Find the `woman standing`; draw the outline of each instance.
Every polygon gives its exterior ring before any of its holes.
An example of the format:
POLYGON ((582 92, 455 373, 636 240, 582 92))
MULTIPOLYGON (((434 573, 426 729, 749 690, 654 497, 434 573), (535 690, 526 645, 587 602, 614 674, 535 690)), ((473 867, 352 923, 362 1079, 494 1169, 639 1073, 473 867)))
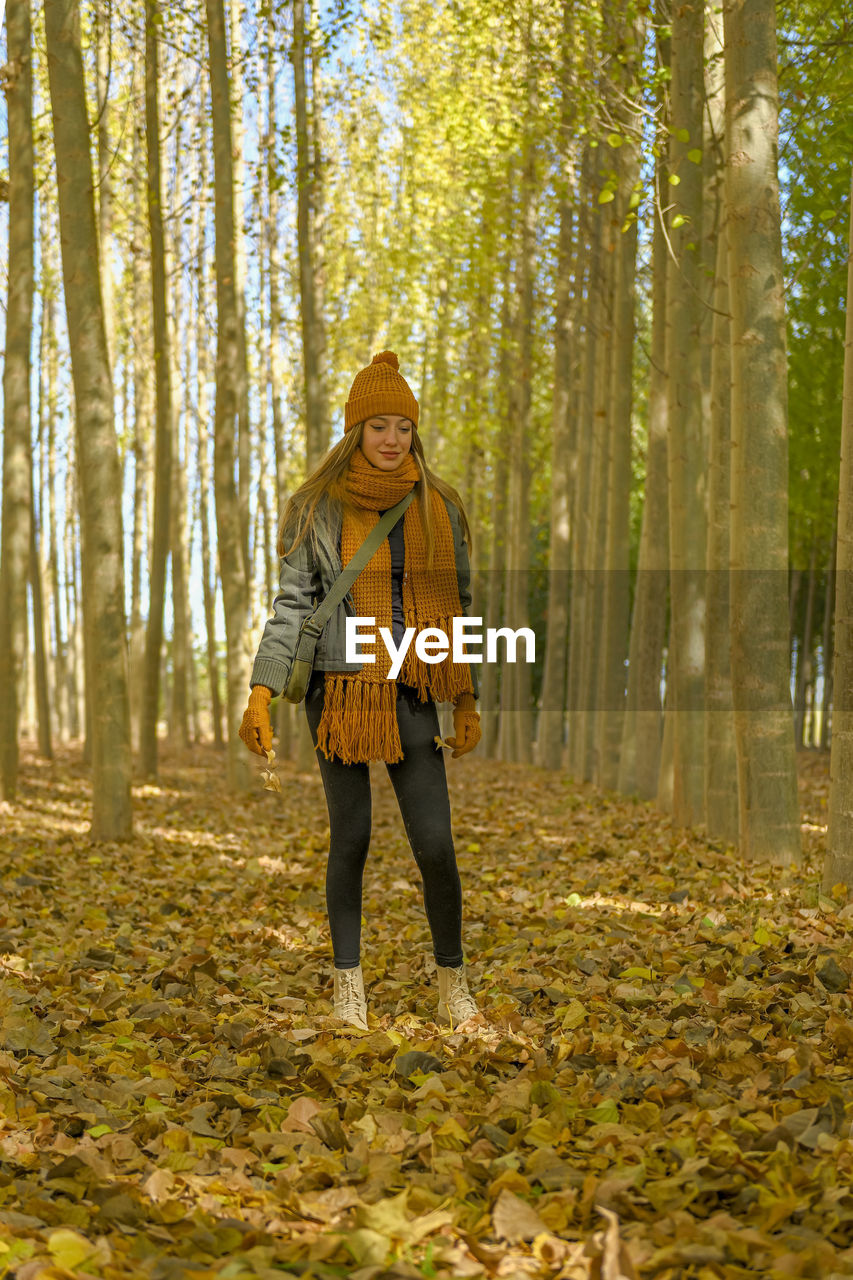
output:
POLYGON ((334 1014, 350 1025, 368 1029, 360 950, 363 875, 371 834, 370 760, 385 761, 420 875, 438 975, 438 1018, 454 1025, 476 1014, 477 1006, 467 987, 461 940, 462 895, 454 848, 444 758, 435 741, 439 731, 435 702, 453 701, 455 738, 448 739, 454 758, 474 748, 480 738, 476 675, 468 663, 421 661, 411 643, 396 679, 387 679, 392 663, 385 644, 360 641, 362 654, 374 654, 375 661, 346 662, 345 617, 374 618, 376 636, 386 626, 398 647, 407 627, 440 629, 451 636, 453 616, 465 616, 470 603, 469 528, 458 493, 428 469, 418 431, 418 403, 398 369, 397 355, 385 350, 356 375, 345 408, 345 435, 288 501, 279 532, 281 586, 254 661, 249 702, 239 735, 259 755, 272 747, 269 701, 287 682, 301 624, 385 512, 414 488, 415 497, 330 618, 320 637, 304 705, 326 793, 330 825, 326 896, 335 965, 334 1014))

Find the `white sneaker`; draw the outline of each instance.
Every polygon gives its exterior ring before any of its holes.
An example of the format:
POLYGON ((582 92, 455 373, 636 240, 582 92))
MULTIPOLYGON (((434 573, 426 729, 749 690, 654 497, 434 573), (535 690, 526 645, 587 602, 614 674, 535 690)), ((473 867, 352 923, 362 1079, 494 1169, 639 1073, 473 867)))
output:
POLYGON ((360 964, 356 968, 334 969, 334 1014, 344 1022, 363 1030, 368 1030, 366 1001, 364 989, 362 968, 360 964))
POLYGON ((437 965, 439 992, 439 999, 437 1015, 439 1021, 450 1022, 451 1028, 479 1012, 478 1007, 468 989, 465 966, 455 967, 448 967, 437 965))

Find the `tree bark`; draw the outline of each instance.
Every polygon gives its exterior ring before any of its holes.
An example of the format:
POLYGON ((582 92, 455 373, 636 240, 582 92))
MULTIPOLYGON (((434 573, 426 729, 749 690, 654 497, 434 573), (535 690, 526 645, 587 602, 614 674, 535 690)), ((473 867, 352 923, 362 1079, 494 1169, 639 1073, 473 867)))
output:
MULTIPOLYGON (((46 214, 40 220, 40 245, 42 268, 40 273, 41 309, 45 356, 42 372, 46 444, 46 482, 41 486, 46 492, 47 520, 47 558, 46 583, 50 609, 49 627, 55 656, 52 674, 53 704, 56 711, 58 733, 67 740, 70 735, 71 710, 69 696, 67 632, 63 630, 62 607, 62 592, 60 582, 60 551, 56 505, 57 490, 56 475, 56 433, 58 381, 58 361, 56 323, 56 298, 58 275, 55 254, 56 239, 53 219, 46 214)), ((45 530, 44 499, 41 509, 41 525, 45 530)))
MULTIPOLYGON (((533 129, 536 107, 536 91, 532 65, 531 42, 532 7, 528 4, 525 55, 527 74, 529 115, 526 124, 520 194, 521 200, 521 225, 520 248, 517 265, 518 303, 516 310, 516 388, 517 406, 510 447, 507 609, 509 626, 514 629, 529 626, 528 599, 530 552, 530 445, 532 438, 533 304, 536 221, 536 151, 533 129)), ((514 713, 509 721, 513 727, 511 760, 530 763, 532 758, 531 668, 522 644, 509 671, 514 713)), ((441 342, 441 352, 444 357, 446 344, 441 342)))
POLYGON ((777 164, 778 110, 774 0, 724 0, 726 66, 727 220, 729 231, 729 279, 732 320, 732 501, 731 550, 732 672, 738 764, 739 828, 741 856, 787 865, 800 862, 801 848, 791 702, 787 612, 788 510, 787 384, 784 285, 777 164))
POLYGON ((104 320, 111 370, 113 366, 115 350, 115 329, 112 273, 110 260, 113 219, 112 171, 113 159, 109 134, 110 112, 109 94, 112 71, 112 33, 110 25, 110 8, 101 0, 96 0, 94 12, 96 55, 97 148, 99 178, 97 202, 99 243, 104 320))
POLYGON ((47 651, 45 643, 45 625, 43 599, 43 568, 36 526, 34 473, 31 469, 30 474, 29 568, 29 575, 32 597, 33 619, 33 640, 35 699, 39 753, 43 759, 53 759, 51 740, 51 711, 48 685, 47 662, 47 651))
POLYGON ((616 216, 613 345, 610 400, 611 408, 607 501, 602 650, 602 694, 598 711, 597 735, 600 745, 599 784, 610 790, 617 789, 620 751, 625 713, 626 665, 630 629, 630 520, 635 286, 637 239, 637 220, 631 216, 631 200, 640 172, 640 143, 643 123, 636 106, 636 76, 645 41, 645 20, 638 16, 626 33, 620 81, 625 104, 616 114, 624 139, 615 157, 619 180, 612 208, 616 216))
POLYGON ((708 834, 736 846, 738 837, 737 774, 731 680, 730 647, 731 642, 729 586, 731 471, 731 341, 728 292, 728 233, 725 219, 724 188, 725 81, 723 63, 722 17, 709 4, 706 8, 706 30, 708 123, 705 142, 706 190, 714 211, 705 208, 709 243, 716 237, 716 252, 711 301, 713 307, 710 364, 710 435, 708 451, 708 533, 706 553, 706 713, 704 719, 704 802, 708 834))
MULTIPOLYGON (((46 370, 49 360, 51 326, 45 315, 46 308, 42 311, 39 329, 38 385, 38 474, 31 468, 30 517, 30 579, 33 596, 39 754, 45 759, 53 759, 52 745, 54 713, 59 701, 56 695, 56 669, 49 661, 50 651, 49 634, 52 618, 45 613, 45 600, 51 600, 48 558, 50 542, 54 535, 49 512, 52 496, 48 492, 48 475, 50 471, 50 393, 46 370)), ((43 309, 48 290, 46 283, 47 268, 43 261, 40 291, 43 309)), ((56 709, 56 723, 61 718, 56 709)))
POLYGON ((587 250, 585 302, 582 311, 581 355, 579 368, 577 485, 573 519, 572 578, 567 684, 568 730, 567 760, 570 771, 577 776, 582 775, 584 767, 585 722, 588 714, 589 654, 586 645, 587 614, 592 598, 592 575, 589 562, 592 538, 591 511, 595 419, 594 408, 595 376, 603 303, 602 262, 604 255, 603 241, 605 222, 599 206, 591 204, 589 194, 592 179, 590 152, 587 148, 582 167, 581 191, 585 198, 581 208, 579 235, 587 250))
MULTIPOLYGON (((199 203, 194 214, 194 245, 197 261, 195 330, 197 335, 196 388, 198 456, 199 460, 197 505, 200 533, 202 597, 205 622, 205 637, 206 665, 209 684, 212 734, 216 749, 224 748, 219 664, 216 641, 215 614, 215 571, 213 567, 210 542, 210 516, 208 498, 212 478, 209 472, 208 388, 209 368, 207 345, 207 304, 209 269, 209 257, 205 233, 205 211, 199 203)), ((206 152, 203 148, 200 160, 199 188, 206 191, 208 173, 206 152)), ((198 128, 202 128, 207 118, 208 99, 202 92, 199 113, 198 128)))
POLYGON ((700 262, 702 223, 702 168, 690 151, 696 151, 701 161, 703 90, 703 0, 672 5, 672 108, 669 159, 670 177, 678 177, 678 185, 672 188, 669 234, 675 260, 670 260, 667 287, 668 324, 667 328, 668 428, 671 606, 669 671, 674 684, 669 713, 673 716, 673 818, 678 825, 694 825, 704 820, 704 582, 706 545, 705 470, 702 425, 702 369, 700 331, 704 314, 700 262))
MULTIPOLYGON (((666 198, 667 184, 662 120, 655 174, 655 207, 652 236, 652 324, 648 403, 646 470, 637 570, 629 647, 628 686, 621 747, 618 789, 624 794, 636 793, 643 799, 654 799, 657 795, 662 742, 663 714, 660 689, 667 628, 669 533, 667 453, 666 297, 667 251, 660 206, 666 198)), ((669 41, 658 35, 658 64, 665 69, 669 66, 669 41)), ((669 4, 658 5, 658 30, 669 21, 669 4)))
POLYGON ((113 417, 113 394, 101 292, 98 246, 77 0, 46 0, 44 10, 59 202, 64 287, 75 401, 75 428, 80 485, 82 594, 84 637, 90 686, 86 694, 90 710, 93 782, 92 839, 113 841, 130 838, 132 828, 127 655, 124 607, 123 540, 120 502, 104 502, 104 495, 121 493, 121 478, 113 417))
POLYGON ((559 230, 554 309, 554 385, 552 410, 551 490, 550 495, 547 627, 541 703, 536 742, 536 761, 540 768, 561 769, 565 723, 572 526, 571 519, 576 463, 576 425, 569 416, 574 348, 573 324, 575 313, 572 287, 579 255, 573 252, 576 147, 573 135, 575 93, 573 34, 573 6, 565 0, 563 7, 560 161, 562 171, 559 201, 559 230))
MULTIPOLYGON (((32 120, 32 68, 30 0, 9 0, 7 16, 7 47, 6 88, 9 158, 8 288, 3 394, 2 556, 0 560, 0 782, 4 799, 14 801, 17 792, 19 723, 23 701, 23 676, 27 642, 27 589, 31 512, 31 447, 30 352, 34 282, 34 158, 32 120)), ((35 726, 26 726, 28 737, 35 726)))
POLYGON ((232 790, 245 790, 249 780, 247 752, 236 731, 244 707, 251 664, 251 632, 248 623, 249 570, 243 554, 242 523, 234 477, 235 436, 239 417, 239 400, 246 387, 240 366, 239 315, 235 288, 234 222, 230 100, 226 60, 224 0, 206 0, 209 48, 214 157, 217 322, 216 397, 214 420, 214 481, 220 576, 222 585, 226 635, 228 750, 228 780, 232 790))
POLYGON ((294 104, 297 150, 297 229, 305 394, 306 432, 306 466, 309 474, 327 451, 329 438, 327 398, 322 366, 324 342, 321 336, 322 319, 319 312, 310 220, 312 196, 311 188, 316 175, 312 175, 305 75, 305 48, 306 40, 304 0, 293 0, 293 39, 292 58, 294 73, 294 104))
POLYGON ((250 518, 251 438, 249 409, 245 295, 246 291, 245 208, 244 190, 245 175, 243 107, 245 90, 242 68, 243 54, 239 0, 227 0, 227 19, 230 38, 230 57, 226 63, 229 77, 232 156, 233 248, 235 271, 235 303, 237 311, 238 374, 237 413, 238 491, 242 551, 247 567, 247 579, 251 583, 250 518))
MULTIPOLYGON (((506 585, 509 460, 513 395, 510 375, 511 361, 510 349, 514 324, 513 312, 517 296, 513 288, 511 235, 504 236, 498 377, 501 399, 499 426, 492 447, 492 464, 494 479, 492 494, 492 537, 489 561, 489 588, 485 611, 485 629, 499 627, 505 617, 503 593, 506 585)), ((480 688, 484 757, 498 757, 507 749, 506 738, 507 717, 503 713, 509 710, 509 697, 505 663, 484 663, 480 688)), ((515 221, 515 166, 510 162, 508 166, 506 189, 506 226, 513 226, 515 221)))
POLYGON ((159 91, 159 28, 162 18, 158 0, 145 1, 145 118, 146 122, 148 227, 150 240, 156 413, 154 479, 154 516, 150 558, 150 591, 145 654, 145 670, 140 737, 140 767, 144 777, 154 778, 157 774, 157 726, 160 703, 160 667, 163 644, 163 622, 169 542, 172 477, 173 421, 170 338, 167 303, 165 247, 162 206, 159 91))
POLYGON ((590 703, 583 713, 582 774, 584 780, 598 782, 602 762, 598 718, 604 691, 604 666, 602 660, 605 594, 606 550, 610 440, 612 421, 611 387, 612 383, 615 280, 615 219, 607 205, 596 208, 602 236, 602 263, 598 284, 600 291, 593 377, 593 411, 591 481, 588 500, 590 514, 588 551, 589 585, 587 593, 581 687, 590 703))
POLYGON ((794 735, 795 747, 805 747, 805 729, 807 690, 813 680, 813 661, 812 646, 817 570, 817 540, 813 534, 810 553, 807 580, 806 604, 802 635, 800 640, 796 673, 794 705, 794 735))
POLYGON ((832 678, 833 694, 827 844, 822 880, 823 892, 829 892, 836 883, 853 886, 853 181, 851 185, 847 273, 847 295, 842 404, 841 459, 834 572, 835 590, 832 678))
POLYGON ((835 528, 830 544, 824 591, 824 609, 822 631, 822 667, 823 677, 820 716, 820 724, 819 747, 822 752, 828 747, 832 681, 833 626, 835 587, 835 560, 837 540, 837 506, 835 528))

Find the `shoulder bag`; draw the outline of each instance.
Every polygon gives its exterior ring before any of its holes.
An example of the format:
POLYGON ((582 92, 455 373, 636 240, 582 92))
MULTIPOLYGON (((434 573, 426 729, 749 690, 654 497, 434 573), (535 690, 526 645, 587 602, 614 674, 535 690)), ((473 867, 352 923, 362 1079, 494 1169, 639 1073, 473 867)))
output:
POLYGON ((293 660, 287 682, 281 695, 287 702, 298 703, 304 699, 313 667, 316 645, 323 628, 350 588, 414 497, 413 488, 401 501, 383 515, 338 577, 323 600, 306 618, 300 628, 293 660))

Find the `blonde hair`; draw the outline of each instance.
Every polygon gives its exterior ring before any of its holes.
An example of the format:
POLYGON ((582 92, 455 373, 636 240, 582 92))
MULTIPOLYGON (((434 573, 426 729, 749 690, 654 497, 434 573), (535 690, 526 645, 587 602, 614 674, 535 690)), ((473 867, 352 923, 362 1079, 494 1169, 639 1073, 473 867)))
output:
MULTIPOLYGON (((279 526, 277 548, 280 557, 289 556, 313 529, 318 504, 323 496, 342 516, 349 505, 345 480, 352 456, 361 442, 365 424, 364 420, 350 428, 287 501, 279 526), (288 531, 294 540, 287 546, 285 540, 288 531)), ((460 513, 463 535, 470 552, 472 543, 470 529, 462 501, 456 489, 439 478, 427 465, 417 427, 412 423, 411 451, 420 477, 413 487, 424 530, 428 568, 433 567, 434 533, 429 495, 433 488, 455 505, 460 513)))

